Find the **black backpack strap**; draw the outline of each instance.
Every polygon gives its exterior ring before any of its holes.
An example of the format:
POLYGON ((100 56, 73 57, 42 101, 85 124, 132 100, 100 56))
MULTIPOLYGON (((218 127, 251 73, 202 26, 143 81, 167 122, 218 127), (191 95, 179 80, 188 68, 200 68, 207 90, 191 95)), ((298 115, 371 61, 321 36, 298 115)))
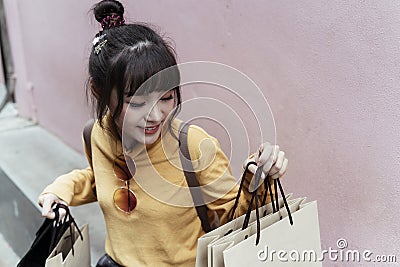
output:
POLYGON ((92 163, 92 156, 91 139, 91 135, 94 124, 94 119, 91 119, 86 122, 83 132, 84 144, 85 142, 86 149, 90 157, 90 161, 89 162, 91 167, 93 168, 92 163))
MULTIPOLYGON (((89 157, 89 162, 90 166, 92 169, 93 171, 92 155, 91 136, 93 127, 95 122, 94 119, 91 119, 86 122, 83 132, 83 136, 86 149, 87 152, 89 157)), ((93 187, 92 190, 95 196, 97 197, 97 194, 96 187, 93 187)))
POLYGON ((179 133, 180 147, 179 152, 182 166, 193 200, 198 215, 200 219, 203 230, 207 233, 212 230, 208 217, 207 213, 208 209, 204 202, 200 186, 193 168, 188 146, 188 134, 189 124, 183 122, 180 126, 179 133))

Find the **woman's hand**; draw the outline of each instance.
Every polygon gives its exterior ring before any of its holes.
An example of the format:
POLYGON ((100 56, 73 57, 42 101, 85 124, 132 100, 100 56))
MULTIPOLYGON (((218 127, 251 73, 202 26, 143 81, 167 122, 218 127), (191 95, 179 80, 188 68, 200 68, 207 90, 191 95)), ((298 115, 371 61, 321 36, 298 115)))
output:
POLYGON ((276 179, 281 177, 285 174, 287 170, 288 160, 285 156, 284 152, 280 150, 278 145, 272 145, 268 142, 261 144, 258 150, 254 155, 254 159, 250 158, 244 162, 244 168, 248 162, 253 161, 257 162, 257 166, 253 165, 250 165, 248 169, 251 173, 255 173, 258 166, 263 166, 262 180, 263 178, 264 180, 266 176, 269 172, 269 178, 276 179))
MULTIPOLYGON (((67 203, 58 198, 56 195, 49 193, 45 193, 47 194, 40 195, 38 201, 39 204, 42 208, 42 216, 50 219, 54 219, 55 217, 55 213, 53 209, 54 204, 60 203, 66 205, 67 207, 67 203)), ((60 207, 59 212, 59 221, 60 221, 64 218, 66 214, 66 210, 60 207)))

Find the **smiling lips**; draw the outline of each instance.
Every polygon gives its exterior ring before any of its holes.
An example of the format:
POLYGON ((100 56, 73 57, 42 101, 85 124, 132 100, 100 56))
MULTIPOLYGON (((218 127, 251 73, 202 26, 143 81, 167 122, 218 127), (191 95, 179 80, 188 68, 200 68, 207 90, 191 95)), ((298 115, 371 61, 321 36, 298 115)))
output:
POLYGON ((152 127, 148 127, 144 128, 145 135, 146 134, 153 134, 157 132, 160 126, 160 124, 152 127))

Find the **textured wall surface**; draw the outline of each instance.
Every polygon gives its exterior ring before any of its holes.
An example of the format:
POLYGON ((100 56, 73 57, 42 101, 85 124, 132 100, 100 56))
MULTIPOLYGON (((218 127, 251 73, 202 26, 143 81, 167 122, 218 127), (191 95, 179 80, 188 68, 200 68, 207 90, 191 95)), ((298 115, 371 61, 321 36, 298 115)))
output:
MULTIPOLYGON (((398 241, 400 237, 400 224, 394 217, 400 205, 400 140, 399 91, 400 77, 400 1, 393 1, 210 1, 138 1, 126 1, 127 17, 134 21, 146 21, 159 25, 162 31, 175 41, 179 61, 208 60, 227 64, 245 73, 259 85, 270 105, 276 121, 277 140, 289 159, 289 170, 285 178, 286 191, 318 200, 323 249, 336 248, 336 239, 346 238, 349 249, 370 250, 375 254, 396 254, 400 260, 398 241)), ((80 151, 81 128, 88 115, 83 89, 87 70, 86 65, 92 38, 99 28, 87 12, 95 1, 6 0, 6 5, 10 23, 10 32, 17 73, 17 103, 22 114, 34 119, 80 151)), ((360 266, 360 263, 325 262, 325 266, 360 266)), ((222 146, 228 149, 230 144, 222 137, 222 146)), ((193 89, 188 95, 194 96, 202 94, 193 89)), ((239 166, 241 160, 235 160, 232 165, 239 166)))

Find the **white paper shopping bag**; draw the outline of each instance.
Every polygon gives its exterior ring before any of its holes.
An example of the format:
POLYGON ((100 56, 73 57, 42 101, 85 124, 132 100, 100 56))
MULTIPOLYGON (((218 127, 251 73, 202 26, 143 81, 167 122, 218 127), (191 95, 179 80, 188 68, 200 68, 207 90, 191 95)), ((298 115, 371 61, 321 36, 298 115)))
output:
POLYGON ((45 267, 90 267, 90 251, 89 232, 88 225, 86 224, 80 228, 83 238, 82 240, 76 228, 73 226, 74 244, 73 242, 74 255, 72 254, 71 237, 69 229, 64 233, 59 242, 49 256, 46 261, 45 267))
MULTIPOLYGON (((261 228, 261 233, 260 242, 256 246, 256 235, 254 234, 245 239, 245 238, 233 245, 223 251, 224 267, 261 266, 287 266, 296 266, 311 267, 322 266, 322 263, 318 260, 321 254, 321 248, 317 206, 316 200, 313 202, 302 204, 297 211, 292 213, 293 225, 289 224, 288 216, 265 228, 261 228)), ((281 215, 285 216, 284 211, 281 215)))
MULTIPOLYGON (((241 229, 245 218, 245 214, 241 216, 207 233, 198 239, 197 253, 196 256, 196 267, 211 267, 210 259, 209 254, 211 253, 208 246, 223 237, 228 235, 239 229, 241 229)), ((273 211, 272 205, 273 204, 269 203, 259 208, 260 214, 271 214, 273 211)), ((256 217, 255 211, 254 209, 251 213, 249 221, 251 223, 255 221, 256 217)), ((282 198, 279 198, 278 203, 279 208, 283 207, 284 203, 282 198)), ((286 195, 286 199, 291 199, 292 194, 286 195)))
MULTIPOLYGON (((235 231, 228 236, 225 236, 214 242, 208 245, 209 259, 210 261, 208 267, 225 267, 224 262, 223 251, 241 242, 251 236, 256 234, 257 230, 257 225, 255 221, 253 223, 249 224, 247 228, 243 230, 241 228, 235 231)), ((262 229, 266 228, 275 223, 279 221, 281 217, 287 216, 287 214, 284 206, 278 212, 270 214, 260 219, 260 228, 262 229)), ((292 200, 288 201, 288 206, 291 212, 295 212, 305 200, 305 198, 299 198, 292 200)))

